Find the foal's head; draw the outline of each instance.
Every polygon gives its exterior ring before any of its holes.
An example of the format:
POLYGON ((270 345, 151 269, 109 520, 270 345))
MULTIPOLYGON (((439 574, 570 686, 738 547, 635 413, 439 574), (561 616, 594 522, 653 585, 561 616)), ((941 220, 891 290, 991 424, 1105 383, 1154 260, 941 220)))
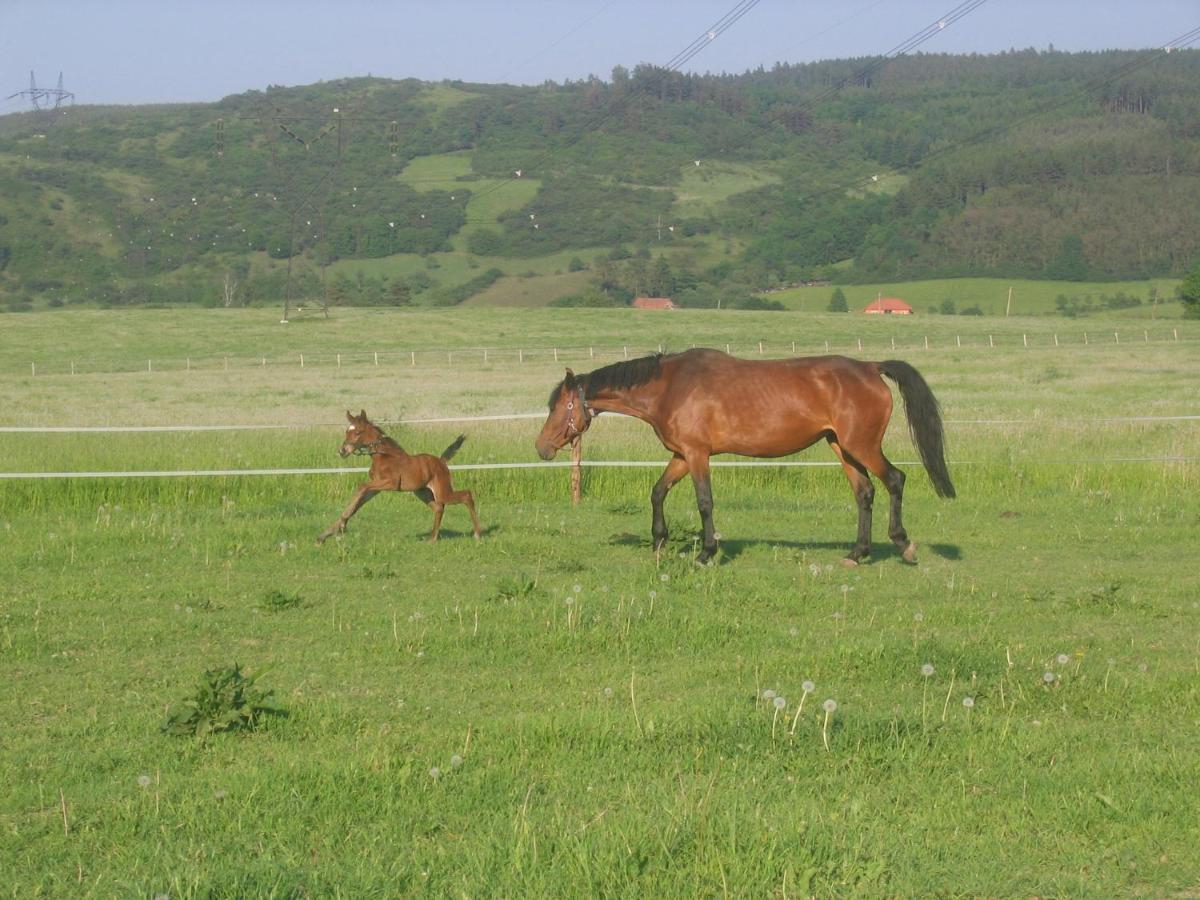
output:
POLYGON ((551 460, 557 451, 587 430, 593 416, 586 403, 585 394, 585 385, 568 367, 564 380, 552 391, 549 402, 550 410, 549 415, 535 443, 538 454, 544 460, 551 460))
POLYGON ((364 411, 360 411, 359 415, 355 416, 347 410, 346 416, 350 424, 345 434, 343 442, 339 449, 339 453, 343 458, 355 453, 370 453, 385 436, 379 428, 369 421, 364 411))

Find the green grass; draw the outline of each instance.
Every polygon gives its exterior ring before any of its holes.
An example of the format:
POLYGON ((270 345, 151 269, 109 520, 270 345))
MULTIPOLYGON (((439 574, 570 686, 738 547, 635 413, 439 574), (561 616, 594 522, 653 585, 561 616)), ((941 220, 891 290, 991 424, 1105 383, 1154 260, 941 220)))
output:
POLYGON ((676 197, 674 210, 678 216, 702 216, 715 212, 721 204, 736 194, 777 183, 781 180, 767 171, 760 165, 742 164, 727 162, 712 162, 702 160, 699 167, 690 164, 681 170, 682 176, 679 186, 675 189, 676 197))
MULTIPOLYGON (((946 300, 952 300, 957 312, 976 306, 987 316, 1005 316, 1007 308, 1012 316, 1036 316, 1056 313, 1056 299, 1061 295, 1083 299, 1090 296, 1095 304, 1100 304, 1102 295, 1113 296, 1122 291, 1143 300, 1144 305, 1115 313, 1105 313, 1126 318, 1179 318, 1180 306, 1174 299, 1179 279, 1153 279, 1146 281, 1114 282, 1082 282, 984 278, 947 279, 848 285, 841 286, 852 312, 860 310, 879 296, 900 298, 910 303, 918 314, 927 315, 946 300), (1157 288, 1159 303, 1153 307, 1149 301, 1150 287, 1157 288), (1012 291, 1011 308, 1008 301, 1010 287, 1012 291)), ((770 298, 781 302, 790 309, 805 311, 823 311, 827 309, 834 286, 796 288, 770 293, 770 298)), ((1077 321, 1086 323, 1093 316, 1084 316, 1077 321)))
MULTIPOLYGON (((234 896, 307 895, 670 896, 1188 896, 1200 888, 1193 844, 1200 822, 1195 629, 1199 522, 1191 505, 1200 464, 1118 463, 1118 457, 1200 456, 1197 423, 1126 421, 1117 417, 1195 413, 1184 385, 1196 379, 1196 323, 1180 323, 1181 342, 983 348, 990 325, 1035 329, 1046 322, 975 322, 969 348, 906 352, 943 401, 957 501, 937 500, 919 466, 907 464, 906 525, 922 546, 918 567, 903 566, 884 539, 885 502, 877 502, 875 561, 850 571, 837 565, 854 535, 854 502, 838 468, 715 470, 721 565, 692 566, 698 517, 686 482, 668 497, 671 549, 658 563, 648 548, 650 469, 587 469, 583 504, 570 505, 564 470, 458 471, 454 482, 475 491, 486 534, 474 543, 464 509, 449 508, 439 545, 424 544, 431 514, 411 497, 383 495, 364 507, 345 536, 316 549, 312 539, 344 506, 358 475, 0 482, 0 678, 1 721, 0 868, 12 896, 234 896), (191 694, 204 671, 237 663, 288 711, 252 732, 198 740, 161 733, 168 707, 191 694), (803 680, 817 684, 791 734, 803 680), (837 699, 824 747, 820 702, 837 699), (787 698, 780 718, 761 696, 768 688, 787 698)), ((0 368, 2 424, 285 422, 292 431, 0 435, 5 470, 334 466, 346 405, 389 416, 543 410, 564 362, 441 364, 430 358, 416 366, 359 362, 294 368, 28 375, 0 368)), ((58 350, 105 359, 323 347, 327 352, 367 333, 386 349, 413 338, 461 347, 574 337, 638 344, 781 337, 781 321, 851 337, 842 317, 707 313, 656 317, 598 310, 458 310, 435 313, 334 312, 334 318, 282 327, 251 311, 38 314, 4 317, 3 358, 58 350)), ((455 462, 530 461, 538 421, 388 427, 409 448, 437 452, 463 427, 469 438, 455 462)), ((665 459, 650 429, 629 418, 601 417, 584 443, 587 459, 665 459)), ((895 460, 913 458, 902 420, 892 423, 885 448, 895 460)), ((919 335, 911 323, 880 323, 873 344, 919 335)), ((577 371, 599 363, 577 352, 577 371)))

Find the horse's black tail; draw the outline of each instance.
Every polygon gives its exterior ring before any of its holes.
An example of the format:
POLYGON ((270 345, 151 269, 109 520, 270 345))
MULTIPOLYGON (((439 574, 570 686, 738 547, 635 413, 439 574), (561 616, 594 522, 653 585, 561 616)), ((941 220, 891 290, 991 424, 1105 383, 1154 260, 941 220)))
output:
POLYGON ((465 434, 460 434, 456 440, 452 443, 442 452, 441 457, 442 461, 449 461, 459 449, 465 441, 465 434))
POLYGON ((904 403, 912 439, 937 494, 943 497, 952 498, 956 496, 944 458, 944 436, 939 404, 923 377, 908 363, 897 360, 888 360, 877 364, 879 371, 896 382, 904 403))

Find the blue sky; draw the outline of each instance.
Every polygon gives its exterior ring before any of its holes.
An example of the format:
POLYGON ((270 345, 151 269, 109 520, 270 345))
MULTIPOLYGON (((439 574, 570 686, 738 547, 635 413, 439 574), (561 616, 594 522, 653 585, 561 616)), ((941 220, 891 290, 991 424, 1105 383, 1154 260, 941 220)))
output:
MULTIPOLYGON (((533 84, 598 75, 607 80, 614 65, 665 64, 737 6, 738 0, 424 0, 331 0, 327 2, 264 0, 0 0, 0 98, 27 87, 33 69, 41 86, 53 87, 60 72, 80 103, 129 103, 207 101, 269 84, 292 85, 370 74, 387 77, 533 84)), ((885 53, 960 6, 961 0, 761 0, 683 67, 687 71, 736 72, 776 63, 885 53)), ((990 52, 1029 47, 1080 50, 1157 47, 1200 25, 1200 1, 1190 0, 989 0, 921 46, 927 52, 990 52)), ((0 114, 25 108, 20 99, 0 100, 0 114)))

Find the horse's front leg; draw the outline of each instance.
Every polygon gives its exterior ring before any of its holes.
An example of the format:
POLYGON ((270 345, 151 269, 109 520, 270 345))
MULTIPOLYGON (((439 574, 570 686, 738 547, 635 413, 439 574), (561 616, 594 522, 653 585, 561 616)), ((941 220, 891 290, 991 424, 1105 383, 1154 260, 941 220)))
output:
POLYGON ((688 471, 687 463, 682 456, 676 455, 669 463, 652 490, 651 496, 652 508, 652 533, 654 550, 658 552, 667 544, 668 532, 663 509, 666 496, 672 488, 688 471))
POLYGON ((699 564, 707 564, 717 552, 718 547, 713 518, 713 501, 709 457, 705 456, 689 458, 688 465, 695 488, 698 507, 702 523, 703 537, 702 549, 696 560, 699 564))
POLYGON ((328 528, 317 537, 316 541, 318 545, 323 544, 332 534, 344 532, 349 519, 368 501, 378 493, 379 489, 369 482, 360 486, 340 517, 328 528))

